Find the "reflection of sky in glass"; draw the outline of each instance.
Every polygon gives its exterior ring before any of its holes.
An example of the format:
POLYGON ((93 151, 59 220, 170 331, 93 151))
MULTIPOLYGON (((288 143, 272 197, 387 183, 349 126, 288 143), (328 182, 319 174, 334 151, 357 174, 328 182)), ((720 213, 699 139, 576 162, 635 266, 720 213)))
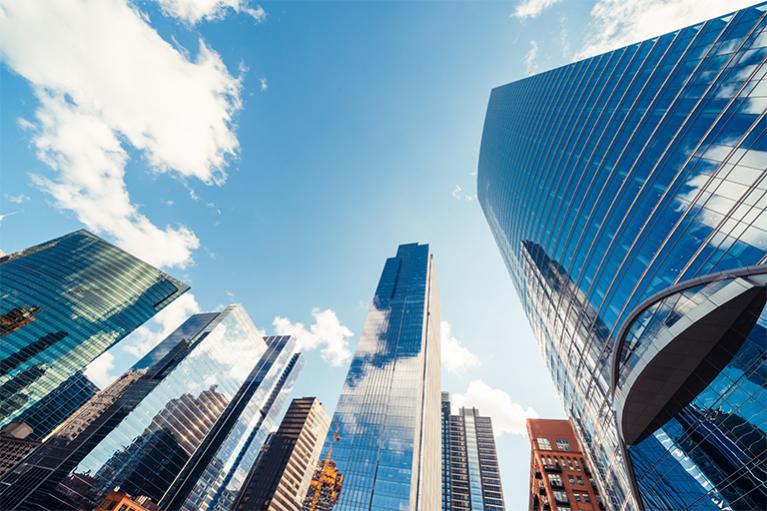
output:
MULTIPOLYGON (((243 360, 253 365, 267 349, 264 341, 258 336, 251 335, 243 322, 242 310, 228 309, 217 320, 212 329, 207 330, 205 338, 190 351, 135 408, 120 424, 105 437, 75 469, 76 474, 94 474, 117 452, 125 449, 136 441, 150 425, 153 419, 165 409, 171 401, 187 395, 198 400, 204 391, 216 392, 227 402, 234 396, 247 375, 240 370, 243 360), (214 378, 212 384, 204 383, 208 377, 214 378)), ((187 418, 191 426, 202 409, 191 409, 187 418)))
MULTIPOLYGON (((303 364, 300 354, 296 352, 296 339, 286 336, 267 337, 268 349, 241 389, 236 400, 241 402, 241 409, 237 410, 232 421, 222 428, 211 441, 202 461, 204 468, 200 474, 182 474, 194 484, 180 508, 191 511, 212 510, 224 511, 232 508, 237 495, 254 463, 261 448, 269 433, 276 431, 280 414, 303 364)), ((168 508, 177 508, 174 502, 168 508)))
POLYGON ((478 171, 478 196, 554 378, 587 451, 597 479, 614 507, 635 508, 618 441, 609 387, 614 337, 632 310, 646 298, 674 284, 698 276, 760 263, 767 249, 767 136, 765 68, 767 57, 765 6, 758 6, 537 75, 493 90, 488 108, 478 171))
POLYGON ((78 231, 60 238, 0 259, 0 292, 1 314, 6 314, 15 308, 39 307, 33 321, 4 336, 0 348, 0 427, 12 420, 22 411, 32 409, 27 415, 34 414, 33 405, 75 374, 98 356, 188 289, 186 285, 85 231, 78 231))
MULTIPOLYGON (((423 404, 427 356, 434 356, 423 336, 427 308, 434 317, 438 317, 435 283, 431 279, 430 255, 426 245, 401 245, 396 257, 387 259, 365 324, 340 397, 324 449, 323 458, 332 445, 332 457, 344 479, 342 495, 335 510, 382 509, 388 510, 411 509, 419 474, 413 474, 414 467, 418 469, 418 452, 422 406, 428 406, 429 410, 424 417, 433 415, 434 436, 439 438, 439 398, 438 379, 436 398, 432 404, 423 404), (337 442, 333 440, 336 428, 340 438, 337 442)), ((433 482, 439 486, 439 471, 433 482)), ((427 418, 428 429, 433 423, 427 418)))
POLYGON ((685 408, 650 437, 629 449, 637 480, 644 496, 646 509, 651 510, 682 508, 694 502, 697 510, 765 509, 767 505, 767 472, 764 467, 767 456, 767 364, 767 332, 763 325, 767 317, 766 309, 741 347, 730 362, 706 388, 685 408))

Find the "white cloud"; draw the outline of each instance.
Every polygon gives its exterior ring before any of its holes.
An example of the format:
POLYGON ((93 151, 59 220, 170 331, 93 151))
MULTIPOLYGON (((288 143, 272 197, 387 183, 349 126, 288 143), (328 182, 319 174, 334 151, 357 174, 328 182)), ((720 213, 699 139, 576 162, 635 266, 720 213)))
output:
POLYGON ((265 20, 266 16, 265 10, 259 5, 251 8, 249 0, 157 0, 164 14, 168 16, 176 17, 189 24, 195 24, 204 19, 209 21, 224 18, 228 11, 241 12, 249 15, 257 22, 261 22, 265 20))
POLYGON ((14 215, 18 213, 17 211, 13 211, 13 212, 2 214, 0 214, 0 223, 2 223, 6 218, 14 215))
POLYGON ((321 357, 335 367, 340 366, 351 358, 348 339, 354 335, 352 331, 341 323, 333 310, 329 309, 321 310, 316 308, 311 311, 315 321, 308 329, 301 323, 292 323, 286 317, 274 317, 273 324, 277 335, 291 335, 297 338, 300 351, 310 351, 321 348, 321 357))
POLYGON ((526 0, 516 6, 512 16, 520 18, 533 18, 538 16, 546 9, 558 2, 560 0, 526 0))
POLYGON ((474 407, 479 409, 481 415, 491 417, 495 436, 497 437, 507 433, 526 436, 526 419, 539 417, 537 413, 532 407, 523 408, 523 406, 513 401, 508 393, 502 390, 491 387, 481 380, 472 380, 464 394, 453 394, 452 402, 457 408, 464 407, 474 407))
POLYGON ((460 201, 463 200, 468 201, 472 201, 476 199, 476 194, 469 194, 464 192, 463 188, 459 185, 455 183, 453 190, 451 194, 453 198, 460 201))
POLYGON ((111 374, 111 370, 114 365, 114 355, 108 351, 102 354, 87 366, 84 371, 85 375, 98 386, 102 389, 106 387, 114 381, 116 376, 111 374))
POLYGON ((630 44, 666 33, 758 3, 753 0, 598 0, 591 11, 592 18, 590 31, 591 35, 577 58, 584 58, 616 49, 630 44))
POLYGON ((265 91, 268 90, 269 84, 268 86, 268 81, 266 78, 262 77, 263 78, 259 78, 259 82, 260 88, 261 91, 265 91))
POLYGON ((464 370, 480 366, 480 362, 477 356, 472 352, 456 337, 452 333, 452 326, 446 321, 441 321, 441 360, 442 364, 449 372, 456 373, 460 373, 464 370))
POLYGON ((29 200, 30 200, 30 197, 22 193, 22 194, 13 195, 7 194, 5 194, 5 198, 10 202, 16 204, 20 204, 29 200))
POLYGON ((192 293, 188 292, 178 298, 153 317, 151 321, 138 328, 118 344, 121 350, 137 357, 144 356, 192 315, 200 312, 200 306, 192 293))
POLYGON ((224 167, 238 149, 238 141, 232 129, 232 116, 240 107, 240 79, 231 76, 219 56, 200 40, 197 58, 193 61, 160 37, 148 24, 143 15, 123 0, 101 0, 93 2, 59 0, 46 2, 7 2, 0 13, 0 56, 15 71, 30 81, 40 102, 32 135, 39 158, 56 171, 54 177, 33 176, 33 182, 52 195, 58 208, 72 211, 90 230, 113 236, 119 245, 151 263, 161 266, 185 266, 191 262, 191 252, 200 245, 196 235, 184 226, 156 226, 131 202, 124 177, 127 158, 126 143, 137 149, 155 171, 196 178, 208 184, 223 184, 226 178, 224 167))
POLYGON ((539 46, 537 41, 531 39, 530 44, 530 48, 523 58, 523 61, 525 65, 525 71, 528 76, 536 72, 538 68, 536 61, 539 53, 539 46))

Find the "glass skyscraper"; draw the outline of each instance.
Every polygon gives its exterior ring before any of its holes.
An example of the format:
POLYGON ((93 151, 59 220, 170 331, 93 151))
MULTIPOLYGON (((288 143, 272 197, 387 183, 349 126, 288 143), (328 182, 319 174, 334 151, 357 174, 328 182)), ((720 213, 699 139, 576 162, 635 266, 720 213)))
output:
POLYGON ((449 393, 442 392, 442 511, 504 511, 505 507, 491 418, 482 416, 476 408, 460 408, 459 413, 455 415, 451 413, 451 405, 449 393))
POLYGON ((32 432, 37 439, 51 430, 51 413, 63 418, 76 409, 76 400, 82 400, 84 387, 76 381, 78 373, 102 353, 188 290, 188 286, 88 232, 81 230, 16 253, 0 257, 0 384, 0 427, 22 418, 30 424, 44 429, 32 432), (63 400, 48 396, 63 385, 72 388, 74 400, 63 400), (64 407, 59 410, 51 409, 56 403, 64 407))
MULTIPOLYGON (((281 389, 296 371, 298 355, 294 350, 295 341, 288 337, 262 338, 243 309, 233 304, 220 313, 205 313, 192 316, 116 381, 91 399, 52 433, 40 447, 0 481, 0 509, 73 509, 93 507, 116 487, 135 496, 145 496, 157 503, 168 493, 174 482, 189 472, 189 467, 209 461, 210 446, 223 430, 242 447, 252 447, 257 455, 259 438, 252 425, 261 424, 279 410, 281 389)), ((244 459, 250 454, 240 451, 244 459)))
POLYGON ((478 173, 478 196, 555 383, 560 392, 597 480, 611 509, 688 510, 767 509, 765 468, 767 456, 767 313, 764 309, 767 237, 767 18, 767 4, 762 4, 493 89, 484 126, 478 173))
POLYGON ((329 453, 344 480, 339 500, 333 503, 334 511, 438 510, 441 506, 440 451, 440 344, 439 298, 433 260, 428 245, 414 243, 399 246, 396 256, 387 259, 336 409, 323 450, 322 460, 326 459, 329 453))

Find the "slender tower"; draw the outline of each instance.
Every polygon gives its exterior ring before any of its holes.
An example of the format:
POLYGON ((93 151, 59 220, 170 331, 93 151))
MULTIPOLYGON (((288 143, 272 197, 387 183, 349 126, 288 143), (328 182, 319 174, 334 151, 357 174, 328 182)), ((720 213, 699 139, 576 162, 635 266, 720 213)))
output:
POLYGON ((449 393, 442 392, 442 436, 443 511, 504 511, 505 507, 491 417, 481 416, 477 408, 460 408, 458 414, 452 414, 449 393))
POLYGON ((348 511, 392 509, 418 511, 435 511, 441 507, 440 450, 440 402, 439 301, 433 259, 427 244, 400 245, 395 257, 387 259, 336 409, 323 450, 323 460, 331 449, 334 467, 344 478, 339 498, 331 508, 335 511, 348 511))

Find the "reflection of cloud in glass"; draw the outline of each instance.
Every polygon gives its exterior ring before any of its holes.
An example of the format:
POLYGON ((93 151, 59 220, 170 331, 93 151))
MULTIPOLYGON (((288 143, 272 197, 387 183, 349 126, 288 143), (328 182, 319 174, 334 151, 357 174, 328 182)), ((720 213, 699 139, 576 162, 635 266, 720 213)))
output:
POLYGON ((696 175, 686 182, 687 191, 678 196, 679 209, 683 209, 687 204, 694 202, 696 221, 714 231, 710 243, 717 246, 726 241, 728 236, 763 250, 767 248, 767 215, 763 214, 767 203, 767 187, 764 181, 764 170, 767 166, 767 151, 738 149, 725 145, 714 145, 706 152, 705 157, 715 161, 725 161, 713 176, 706 174, 696 175))

